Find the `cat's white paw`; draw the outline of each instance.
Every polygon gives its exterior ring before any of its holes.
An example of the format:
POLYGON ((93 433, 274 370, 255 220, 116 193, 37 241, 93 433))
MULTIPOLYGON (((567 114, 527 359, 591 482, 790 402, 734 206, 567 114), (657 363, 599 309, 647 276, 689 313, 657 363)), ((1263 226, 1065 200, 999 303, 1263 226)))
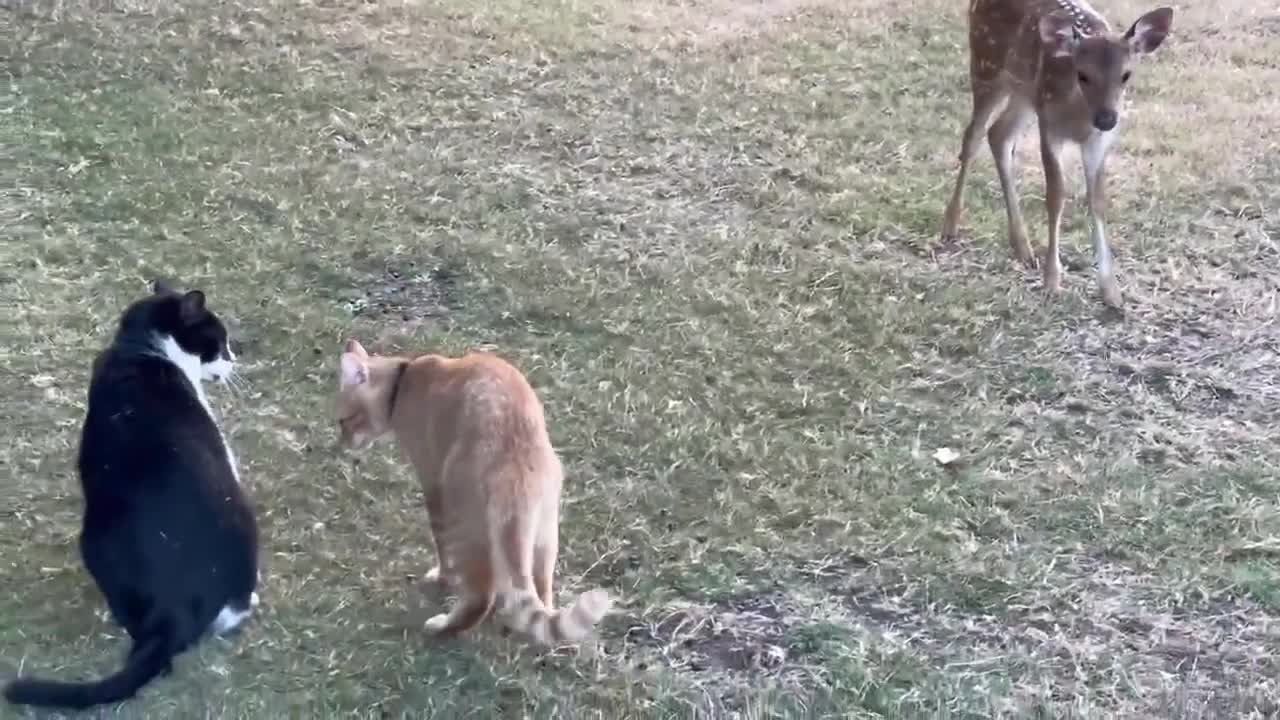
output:
POLYGON ((218 635, 224 635, 238 628, 252 613, 252 608, 241 610, 237 610, 228 605, 221 610, 214 620, 211 629, 213 634, 218 635))
POLYGON ((260 600, 258 593, 254 592, 251 592, 250 601, 250 607, 254 608, 258 607, 260 600))
POLYGON ((428 571, 424 577, 424 580, 429 583, 439 582, 441 575, 441 568, 438 564, 428 571))
POLYGON ((443 613, 429 618, 424 625, 425 630, 431 633, 437 633, 443 629, 448 624, 449 618, 449 614, 443 613))

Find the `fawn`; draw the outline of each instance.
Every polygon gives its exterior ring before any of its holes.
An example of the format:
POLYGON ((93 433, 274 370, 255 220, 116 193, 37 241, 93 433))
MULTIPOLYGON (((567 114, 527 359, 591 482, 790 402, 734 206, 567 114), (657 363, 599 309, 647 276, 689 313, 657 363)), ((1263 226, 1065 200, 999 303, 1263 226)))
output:
POLYGON ((1042 269, 1046 290, 1055 293, 1061 290, 1059 230, 1066 197, 1060 157, 1067 142, 1079 145, 1085 177, 1089 219, 1100 291, 1104 303, 1118 308, 1123 300, 1115 279, 1103 216, 1106 204, 1104 186, 1106 155, 1116 136, 1126 88, 1135 59, 1158 48, 1170 32, 1173 10, 1163 6, 1139 17, 1123 36, 1114 34, 1106 20, 1083 0, 970 0, 969 13, 970 75, 974 109, 964 133, 955 187, 944 216, 942 239, 952 239, 958 234, 967 171, 984 132, 993 155, 1006 206, 1009 243, 1015 258, 1031 269, 1037 266, 1020 209, 1013 167, 1016 142, 1033 116, 1038 120, 1048 219, 1048 241, 1042 269))

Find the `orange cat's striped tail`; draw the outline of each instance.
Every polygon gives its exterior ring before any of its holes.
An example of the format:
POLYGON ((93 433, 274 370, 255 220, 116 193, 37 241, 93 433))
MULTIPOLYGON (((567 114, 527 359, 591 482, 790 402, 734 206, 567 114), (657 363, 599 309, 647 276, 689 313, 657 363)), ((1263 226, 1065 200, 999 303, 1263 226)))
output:
POLYGON ((611 599, 604 589, 594 589, 579 596, 571 607, 557 611, 547 611, 540 599, 531 592, 519 590, 512 591, 502 598, 499 612, 508 627, 527 636, 535 642, 545 646, 553 646, 568 643, 576 643, 587 637, 612 606, 611 599))

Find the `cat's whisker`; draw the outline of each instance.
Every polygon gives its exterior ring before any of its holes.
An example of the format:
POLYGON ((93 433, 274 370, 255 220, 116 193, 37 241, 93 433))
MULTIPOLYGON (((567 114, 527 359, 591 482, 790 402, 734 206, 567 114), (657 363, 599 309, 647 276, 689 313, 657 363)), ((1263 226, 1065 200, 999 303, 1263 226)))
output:
POLYGON ((233 367, 224 379, 227 386, 231 391, 233 395, 239 395, 247 393, 250 388, 248 380, 239 372, 237 368, 233 367))

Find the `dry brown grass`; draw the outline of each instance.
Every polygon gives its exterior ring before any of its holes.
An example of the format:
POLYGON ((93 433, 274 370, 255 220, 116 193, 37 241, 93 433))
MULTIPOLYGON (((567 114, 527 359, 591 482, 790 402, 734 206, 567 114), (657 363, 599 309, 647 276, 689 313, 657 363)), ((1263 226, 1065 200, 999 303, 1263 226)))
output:
MULTIPOLYGON (((123 649, 73 551, 80 504, 72 465, 88 364, 121 308, 156 273, 201 286, 235 325, 252 391, 219 400, 263 520, 264 612, 237 641, 208 643, 115 714, 126 717, 315 715, 529 717, 1271 717, 1280 711, 1280 485, 1275 460, 1280 152, 1276 153, 1278 19, 1244 0, 1179 9, 1173 37, 1134 82, 1131 118, 1114 159, 1112 227, 1128 311, 1113 318, 1095 302, 1080 203, 1069 205, 1067 294, 1053 301, 1006 259, 1002 208, 988 158, 977 164, 967 239, 942 247, 936 237, 967 106, 961 7, 949 2, 499 1, 170 3, 9 0, 0 11, 0 59, 10 81, 0 107, 0 261, 7 479, 0 534, 11 594, 0 602, 0 668, 84 678, 113 667, 123 649), (416 579, 429 566, 418 487, 388 448, 356 459, 335 452, 329 415, 334 353, 351 334, 382 350, 495 348, 524 366, 543 396, 568 472, 560 585, 566 594, 603 584, 622 601, 595 647, 540 655, 487 631, 463 643, 431 644, 419 627, 440 600, 420 594, 416 579), (943 467, 932 454, 945 446, 959 458, 943 467)), ((1033 134, 1027 134, 1022 175, 1032 232, 1043 227, 1033 134)), ((1097 2, 1119 26, 1144 6, 1097 2)))
POLYGON ((865 9, 877 3, 864 0, 858 2, 827 0, 759 0, 744 2, 729 0, 645 0, 637 3, 603 3, 617 14, 613 20, 632 35, 632 41, 683 45, 687 47, 705 48, 746 39, 760 39, 762 35, 772 35, 792 25, 825 15, 825 11, 836 10, 847 13, 858 7, 865 9))

